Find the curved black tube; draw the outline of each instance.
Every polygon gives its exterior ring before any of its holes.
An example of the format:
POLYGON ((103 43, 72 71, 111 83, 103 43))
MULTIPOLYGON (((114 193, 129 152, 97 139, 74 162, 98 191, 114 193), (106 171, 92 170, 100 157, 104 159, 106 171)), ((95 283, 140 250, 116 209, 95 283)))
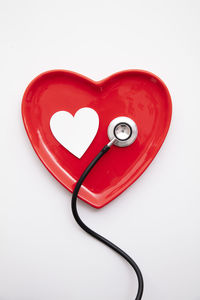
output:
POLYGON ((117 246, 108 240, 91 229, 83 222, 79 216, 77 209, 77 198, 79 190, 84 180, 90 171, 95 165, 98 161, 110 148, 107 144, 98 154, 89 165, 85 170, 79 179, 75 187, 73 192, 71 206, 73 215, 76 221, 83 230, 112 249, 124 258, 133 268, 137 276, 138 282, 138 289, 137 294, 135 300, 141 300, 142 298, 144 285, 143 280, 142 274, 139 268, 132 258, 117 246))

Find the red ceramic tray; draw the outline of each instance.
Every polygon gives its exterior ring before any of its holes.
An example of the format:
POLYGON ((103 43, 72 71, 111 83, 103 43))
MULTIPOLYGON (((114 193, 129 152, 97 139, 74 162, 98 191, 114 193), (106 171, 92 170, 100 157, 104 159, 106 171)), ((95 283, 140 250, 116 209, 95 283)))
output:
POLYGON ((43 73, 37 77, 30 83, 25 92, 22 103, 22 114, 25 127, 30 140, 35 151, 43 163, 56 179, 70 191, 72 191, 78 178, 91 161, 109 140, 107 134, 107 127, 112 120, 119 116, 125 116, 133 119, 138 127, 138 137, 133 144, 125 148, 119 148, 113 145, 110 150, 93 169, 84 182, 78 197, 96 208, 102 207, 119 195, 141 175, 151 162, 160 148, 166 136, 170 123, 172 109, 170 95, 166 86, 158 77, 151 73, 139 70, 130 70, 117 73, 101 81, 96 82, 81 75, 63 70, 56 70, 43 73), (54 137, 50 129, 50 119, 55 112, 65 110, 73 115, 82 107, 89 107, 95 110, 99 116, 99 128, 96 136, 84 155, 79 160, 62 146, 54 137))

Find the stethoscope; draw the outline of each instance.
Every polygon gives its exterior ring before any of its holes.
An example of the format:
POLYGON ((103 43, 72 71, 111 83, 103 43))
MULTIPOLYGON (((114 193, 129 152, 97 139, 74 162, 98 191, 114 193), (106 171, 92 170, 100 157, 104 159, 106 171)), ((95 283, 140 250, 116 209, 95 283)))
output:
POLYGON ((83 230, 112 249, 124 258, 133 268, 136 274, 138 281, 138 289, 137 294, 135 300, 141 300, 142 298, 144 285, 143 280, 142 274, 139 268, 133 259, 117 246, 108 240, 91 229, 83 222, 79 216, 77 209, 77 198, 79 190, 84 180, 87 176, 91 170, 104 154, 109 151, 112 145, 119 147, 126 147, 132 144, 136 140, 138 133, 137 125, 133 120, 127 117, 122 116, 116 118, 111 121, 108 127, 107 131, 110 142, 106 145, 103 148, 92 161, 82 174, 77 182, 72 195, 72 200, 71 204, 72 210, 73 215, 76 221, 83 230))

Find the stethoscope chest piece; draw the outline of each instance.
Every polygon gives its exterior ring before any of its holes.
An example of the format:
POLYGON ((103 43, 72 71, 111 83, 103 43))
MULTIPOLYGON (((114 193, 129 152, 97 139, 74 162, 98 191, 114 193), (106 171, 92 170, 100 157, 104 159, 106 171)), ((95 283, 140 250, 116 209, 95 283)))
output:
POLYGON ((111 122, 108 127, 108 136, 111 142, 112 141, 114 140, 113 144, 119 147, 125 147, 130 145, 136 140, 138 133, 138 131, 136 123, 131 119, 127 117, 118 117, 111 121, 111 122))

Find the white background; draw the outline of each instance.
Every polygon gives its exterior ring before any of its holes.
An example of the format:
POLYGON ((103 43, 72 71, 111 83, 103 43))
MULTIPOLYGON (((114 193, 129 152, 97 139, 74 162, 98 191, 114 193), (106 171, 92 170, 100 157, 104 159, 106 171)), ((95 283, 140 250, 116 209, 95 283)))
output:
POLYGON ((26 135, 22 122, 20 108, 23 93, 28 83, 37 75, 46 70, 60 68, 76 71, 94 79, 99 80, 119 70, 134 68, 146 69, 161 77, 169 88, 173 103, 173 116, 170 130, 162 149, 148 169, 135 184, 114 201, 101 210, 96 210, 80 202, 80 214, 87 224, 116 243, 136 259, 143 272, 145 283, 144 300, 200 300, 200 204, 199 175, 200 161, 199 157, 200 143, 199 125, 200 105, 199 81, 200 25, 199 17, 200 9, 200 1, 178 0, 124 1, 120 0, 104 1, 49 1, 4 1, 0 0, 0 124, 1 128, 0 183, 0 300, 111 300, 134 299, 137 286, 135 275, 125 261, 104 246, 82 232, 73 220, 70 209, 70 194, 48 173, 35 154, 26 135))

